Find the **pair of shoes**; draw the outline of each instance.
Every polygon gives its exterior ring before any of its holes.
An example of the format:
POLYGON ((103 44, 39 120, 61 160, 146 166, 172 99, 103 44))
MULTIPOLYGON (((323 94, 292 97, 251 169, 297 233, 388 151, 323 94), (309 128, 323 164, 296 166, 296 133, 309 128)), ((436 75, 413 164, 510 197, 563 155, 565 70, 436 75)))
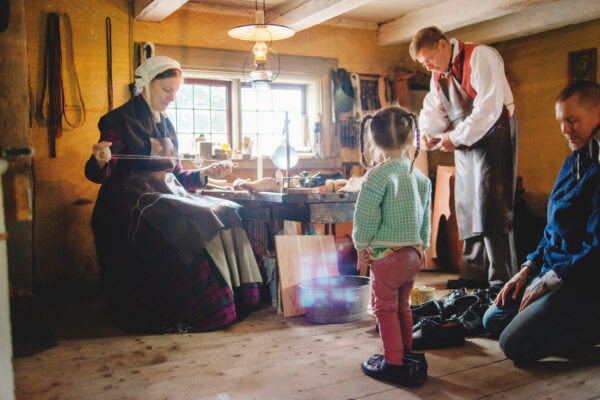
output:
POLYGON ((465 341, 465 332, 462 324, 458 319, 448 320, 443 320, 435 319, 423 319, 413 327, 413 338, 412 347, 416 350, 432 349, 464 345, 465 341))
MULTIPOLYGON (((420 377, 423 381, 427 380, 428 364, 424 353, 405 352, 403 360, 406 359, 414 361, 420 364, 421 367, 420 372, 421 373, 420 377)), ((373 354, 366 363, 373 364, 378 362, 385 357, 381 354, 373 354)))
POLYGON ((469 309, 475 308, 479 305, 480 301, 479 297, 475 295, 464 295, 466 296, 459 297, 449 302, 443 307, 441 316, 443 320, 449 320, 459 318, 463 314, 469 309))
POLYGON ((463 278, 452 280, 447 280, 447 288, 450 289, 468 288, 469 289, 482 288, 486 288, 490 285, 486 282, 484 282, 463 278))
POLYGON ((362 363, 361 368, 366 375, 375 379, 394 383, 408 387, 420 387, 423 383, 423 378, 421 377, 423 373, 423 368, 421 363, 405 357, 402 365, 397 365, 391 364, 381 355, 374 355, 368 360, 362 363))

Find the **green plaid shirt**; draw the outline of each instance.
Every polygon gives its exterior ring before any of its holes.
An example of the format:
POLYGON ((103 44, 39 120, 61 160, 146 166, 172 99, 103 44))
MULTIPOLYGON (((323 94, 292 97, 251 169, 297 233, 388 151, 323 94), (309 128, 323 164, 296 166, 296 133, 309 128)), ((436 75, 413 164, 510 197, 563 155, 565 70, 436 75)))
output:
POLYGON ((398 157, 386 161, 369 170, 366 174, 356 203, 352 236, 356 248, 360 250, 368 248, 375 249, 382 249, 406 246, 420 246, 423 250, 429 247, 430 229, 431 181, 416 168, 410 173, 410 161, 405 157, 398 157))

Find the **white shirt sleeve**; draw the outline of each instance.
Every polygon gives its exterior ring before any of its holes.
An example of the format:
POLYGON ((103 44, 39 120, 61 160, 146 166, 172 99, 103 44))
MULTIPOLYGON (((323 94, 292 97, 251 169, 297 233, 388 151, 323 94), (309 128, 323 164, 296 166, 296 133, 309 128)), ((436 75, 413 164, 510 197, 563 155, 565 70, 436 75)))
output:
POLYGON ((474 99, 472 112, 467 118, 457 125, 450 135, 450 139, 454 145, 472 145, 482 138, 500 117, 504 103, 512 105, 512 95, 505 74, 503 61, 497 52, 489 47, 481 45, 475 48, 471 56, 471 85, 477 94, 474 99), (510 97, 505 100, 505 90, 510 97))
POLYGON ((430 90, 425 97, 423 103, 423 107, 420 112, 419 117, 419 127, 422 134, 428 134, 432 136, 445 132, 450 125, 450 123, 437 91, 437 84, 432 76, 430 84, 430 90))

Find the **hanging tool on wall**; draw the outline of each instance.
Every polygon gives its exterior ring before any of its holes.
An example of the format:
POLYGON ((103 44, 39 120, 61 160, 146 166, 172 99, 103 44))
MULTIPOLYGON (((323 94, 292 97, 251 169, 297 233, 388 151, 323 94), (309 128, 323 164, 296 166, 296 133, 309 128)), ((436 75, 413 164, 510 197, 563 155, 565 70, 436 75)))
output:
POLYGON ((65 28, 67 33, 68 45, 67 53, 70 53, 70 62, 75 82, 81 113, 81 117, 78 123, 71 123, 68 118, 65 112, 65 90, 62 74, 63 65, 62 62, 62 46, 60 36, 60 19, 61 15, 56 13, 49 13, 47 19, 46 45, 44 57, 44 67, 42 93, 38 110, 40 119, 45 122, 48 128, 50 158, 56 158, 56 150, 55 143, 56 139, 62 136, 63 127, 62 122, 63 116, 68 126, 72 128, 76 128, 80 126, 85 122, 86 116, 86 112, 75 67, 73 45, 71 20, 67 14, 62 14, 65 20, 65 28), (48 117, 44 117, 44 102, 46 95, 46 85, 48 92, 48 117))
POLYGON ((107 80, 108 102, 108 109, 110 112, 113 108, 113 96, 112 73, 112 44, 111 21, 110 17, 106 17, 105 23, 106 25, 106 30, 107 64, 107 80))

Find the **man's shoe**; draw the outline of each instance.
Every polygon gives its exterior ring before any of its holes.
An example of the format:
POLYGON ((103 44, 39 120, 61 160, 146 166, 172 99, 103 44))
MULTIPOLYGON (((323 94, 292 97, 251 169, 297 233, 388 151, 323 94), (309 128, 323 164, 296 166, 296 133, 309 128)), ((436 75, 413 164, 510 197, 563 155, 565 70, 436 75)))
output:
POLYGON ((484 282, 472 280, 470 279, 461 278, 453 280, 447 280, 447 289, 459 289, 464 287, 469 289, 482 288, 486 288, 490 285, 488 282, 484 282))
POLYGON ((368 360, 364 362, 361 367, 365 374, 375 379, 394 383, 408 387, 418 387, 422 386, 424 380, 420 377, 422 374, 422 369, 421 364, 413 360, 405 358, 403 361, 403 365, 395 365, 391 364, 384 359, 383 356, 375 355, 368 360))
POLYGON ((465 341, 464 326, 457 320, 442 321, 433 319, 424 319, 413 327, 413 338, 412 347, 416 350, 433 349, 464 345, 465 341))
POLYGON ((461 297, 459 297, 448 303, 443 307, 442 312, 442 320, 450 320, 455 319, 459 317, 469 309, 477 307, 480 303, 480 298, 475 295, 468 295, 461 297))

